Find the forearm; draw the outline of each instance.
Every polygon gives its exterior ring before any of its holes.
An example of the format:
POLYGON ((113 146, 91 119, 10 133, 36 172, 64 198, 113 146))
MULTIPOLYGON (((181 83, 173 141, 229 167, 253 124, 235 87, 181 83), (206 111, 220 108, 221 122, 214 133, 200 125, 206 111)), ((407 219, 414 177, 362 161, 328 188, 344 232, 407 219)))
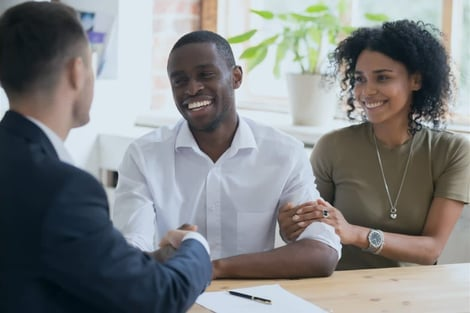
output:
POLYGON ((315 240, 301 240, 270 251, 257 253, 240 255, 213 261, 214 278, 291 278, 314 277, 322 277, 331 275, 335 269, 338 259, 337 251, 327 245, 315 240))
POLYGON ((381 255, 388 258, 403 262, 407 262, 425 265, 435 264, 444 247, 444 244, 440 244, 433 237, 425 236, 414 236, 392 233, 384 233, 385 240, 383 248, 380 254, 381 255))
MULTIPOLYGON (((434 264, 439 256, 444 246, 440 244, 432 237, 428 236, 414 236, 394 233, 384 232, 384 244, 382 249, 380 255, 397 261, 415 263, 425 265, 434 264)), ((368 247, 368 241, 367 237, 370 229, 362 226, 354 226, 354 241, 346 244, 351 244, 359 248, 364 249, 368 247)))

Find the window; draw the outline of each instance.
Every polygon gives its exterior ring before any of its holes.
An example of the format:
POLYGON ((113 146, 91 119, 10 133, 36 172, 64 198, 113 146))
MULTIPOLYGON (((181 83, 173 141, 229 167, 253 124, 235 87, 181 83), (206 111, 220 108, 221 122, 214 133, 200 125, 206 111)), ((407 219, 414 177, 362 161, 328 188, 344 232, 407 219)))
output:
MULTIPOLYGON (((391 20, 407 18, 412 19, 419 19, 435 25, 443 31, 449 40, 447 44, 455 66, 457 79, 459 84, 459 92, 456 105, 453 109, 453 123, 458 123, 470 126, 470 49, 464 47, 462 40, 470 36, 470 1, 456 0, 416 0, 412 2, 405 0, 350 0, 349 5, 351 6, 350 15, 344 17, 345 21, 350 21, 353 26, 366 26, 370 24, 363 18, 364 13, 386 13, 391 20)), ((274 0, 248 0, 238 1, 218 0, 218 17, 224 16, 218 19, 218 32, 227 38, 244 32, 253 28, 259 28, 261 33, 269 33, 268 26, 265 21, 254 14, 249 13, 249 9, 266 10, 277 12, 301 10, 312 4, 312 0, 298 0, 294 1, 274 0)), ((266 60, 250 73, 245 73, 243 87, 239 89, 237 96, 239 101, 239 106, 267 110, 288 112, 286 97, 287 92, 284 78, 276 79, 272 74, 274 55, 271 51, 266 60)), ((235 56, 238 57, 246 46, 242 44, 233 45, 235 56)), ((284 72, 292 71, 292 66, 287 65, 283 68, 284 72)), ((267 37, 260 34, 260 38, 267 37)), ((253 42, 257 42, 256 37, 253 42)))

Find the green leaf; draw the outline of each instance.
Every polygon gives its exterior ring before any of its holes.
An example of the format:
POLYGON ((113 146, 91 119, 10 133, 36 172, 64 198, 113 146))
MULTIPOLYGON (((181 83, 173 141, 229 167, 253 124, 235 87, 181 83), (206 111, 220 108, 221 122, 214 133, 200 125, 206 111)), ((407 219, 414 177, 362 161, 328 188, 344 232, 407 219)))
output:
POLYGON ((285 40, 278 44, 276 51, 275 63, 274 64, 273 73, 276 78, 280 78, 280 64, 283 59, 284 59, 286 54, 290 47, 289 40, 285 40))
POLYGON ((252 38, 253 36, 257 31, 257 29, 252 29, 254 30, 251 30, 242 34, 228 38, 227 41, 231 44, 235 44, 239 43, 244 42, 252 38))
POLYGON ((309 16, 295 13, 292 13, 288 14, 291 19, 292 21, 293 19, 296 23, 309 22, 314 22, 319 18, 317 17, 309 16))
POLYGON ((312 73, 315 72, 317 66, 319 55, 318 56, 319 52, 317 49, 308 49, 308 62, 309 66, 307 70, 312 73))
POLYGON ((230 43, 240 43, 251 39, 252 36, 259 30, 255 29, 251 29, 253 30, 248 31, 245 33, 235 36, 226 39, 230 43))
POLYGON ((305 12, 312 13, 319 13, 323 12, 328 11, 328 6, 327 6, 324 4, 315 4, 317 5, 312 5, 306 8, 305 11, 305 12))
POLYGON ((277 39, 279 36, 280 35, 275 35, 271 37, 270 37, 262 42, 258 45, 267 46, 274 44, 277 39))
POLYGON ((257 10, 251 9, 250 11, 255 14, 265 19, 269 19, 267 20, 273 19, 274 15, 272 12, 264 10, 257 10))
POLYGON ((336 29, 341 23, 336 16, 335 16, 331 14, 327 14, 323 16, 317 18, 317 22, 320 29, 325 29, 323 30, 330 29, 336 29))
POLYGON ((259 50, 264 49, 266 49, 266 47, 258 45, 256 46, 250 47, 244 50, 240 56, 240 59, 249 59, 253 58, 257 55, 259 50))
POLYGON ((345 26, 341 27, 341 32, 345 34, 346 35, 348 35, 352 33, 356 28, 357 27, 351 26, 345 26))
POLYGON ((252 70, 258 65, 266 58, 268 50, 267 47, 263 46, 261 46, 260 49, 257 50, 255 56, 249 59, 247 59, 247 70, 250 71, 252 70))
POLYGON ((314 48, 316 48, 321 44, 322 36, 322 32, 320 29, 314 28, 312 27, 307 30, 307 34, 309 39, 315 43, 317 47, 314 48))
POLYGON ((338 15, 340 16, 344 16, 344 15, 348 8, 348 2, 347 4, 346 0, 339 0, 338 7, 338 15))
POLYGON ((380 22, 384 22, 389 20, 389 17, 385 14, 379 14, 369 13, 365 13, 364 16, 367 20, 371 21, 380 22))

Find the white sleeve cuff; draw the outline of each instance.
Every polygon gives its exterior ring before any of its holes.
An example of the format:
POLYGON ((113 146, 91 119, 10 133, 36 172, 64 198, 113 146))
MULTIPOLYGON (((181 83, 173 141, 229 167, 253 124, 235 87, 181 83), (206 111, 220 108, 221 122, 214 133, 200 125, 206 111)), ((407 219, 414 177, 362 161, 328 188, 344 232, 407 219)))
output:
POLYGON ((209 245, 207 241, 201 234, 197 232, 191 231, 192 232, 188 232, 183 238, 182 241, 184 241, 188 239, 194 239, 198 241, 203 245, 207 252, 210 257, 210 250, 209 245))
POLYGON ((340 238, 335 232, 334 228, 332 226, 322 222, 313 222, 301 233, 297 239, 298 240, 304 239, 308 239, 317 240, 326 244, 333 248, 337 251, 338 255, 338 261, 341 257, 341 251, 342 247, 341 243, 340 238))

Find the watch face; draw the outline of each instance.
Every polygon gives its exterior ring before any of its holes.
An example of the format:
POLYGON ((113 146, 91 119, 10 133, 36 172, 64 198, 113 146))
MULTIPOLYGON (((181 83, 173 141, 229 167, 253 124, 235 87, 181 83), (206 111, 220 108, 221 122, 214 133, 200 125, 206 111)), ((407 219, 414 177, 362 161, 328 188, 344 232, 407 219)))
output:
POLYGON ((382 242, 382 237, 380 233, 375 231, 373 231, 370 233, 369 240, 370 244, 375 248, 377 248, 381 246, 382 242))

